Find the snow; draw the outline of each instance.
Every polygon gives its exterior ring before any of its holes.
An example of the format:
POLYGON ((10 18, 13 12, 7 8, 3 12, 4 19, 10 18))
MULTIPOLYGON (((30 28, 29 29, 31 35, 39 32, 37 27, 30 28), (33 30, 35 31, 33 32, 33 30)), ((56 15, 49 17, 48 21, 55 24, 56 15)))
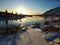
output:
POLYGON ((58 45, 57 42, 59 43, 60 42, 60 38, 58 38, 59 35, 60 37, 60 32, 58 33, 53 33, 41 32, 43 31, 39 28, 31 28, 35 26, 34 25, 31 25, 29 28, 28 26, 26 31, 20 30, 19 32, 12 35, 7 35, 9 36, 5 37, 0 36, 0 45, 58 45), (55 39, 50 41, 45 40, 47 39, 51 39, 53 36, 55 39), (57 37, 56 39, 54 36, 58 36, 57 37))
POLYGON ((34 28, 28 27, 27 31, 23 32, 19 32, 12 35, 8 35, 7 37, 2 37, 4 38, 0 37, 0 45, 48 45, 48 44, 41 36, 40 38, 41 34, 40 32, 42 31, 40 29, 36 29, 34 28))

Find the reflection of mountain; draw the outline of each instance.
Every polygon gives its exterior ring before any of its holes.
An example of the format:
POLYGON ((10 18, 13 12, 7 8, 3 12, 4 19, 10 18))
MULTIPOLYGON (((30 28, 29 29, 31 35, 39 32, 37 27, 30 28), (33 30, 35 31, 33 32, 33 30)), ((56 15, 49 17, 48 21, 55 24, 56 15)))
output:
POLYGON ((55 8, 45 12, 44 15, 49 16, 60 16, 60 7, 56 7, 58 8, 55 8))

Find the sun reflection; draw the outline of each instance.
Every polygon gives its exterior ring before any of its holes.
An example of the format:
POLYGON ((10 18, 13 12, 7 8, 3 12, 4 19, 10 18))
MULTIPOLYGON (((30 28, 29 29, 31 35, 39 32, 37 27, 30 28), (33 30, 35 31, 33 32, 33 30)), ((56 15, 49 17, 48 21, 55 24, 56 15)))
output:
POLYGON ((22 22, 24 22, 27 20, 25 18, 20 20, 22 20, 22 22))
POLYGON ((19 18, 17 21, 20 22, 19 18))

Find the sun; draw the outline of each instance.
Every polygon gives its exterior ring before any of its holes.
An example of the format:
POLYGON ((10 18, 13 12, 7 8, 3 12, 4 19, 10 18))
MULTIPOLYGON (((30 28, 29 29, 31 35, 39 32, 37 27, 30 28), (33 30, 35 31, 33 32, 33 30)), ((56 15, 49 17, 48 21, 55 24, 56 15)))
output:
POLYGON ((17 10, 16 10, 18 14, 26 14, 27 12, 27 10, 23 7, 19 7, 21 8, 17 8, 17 10))

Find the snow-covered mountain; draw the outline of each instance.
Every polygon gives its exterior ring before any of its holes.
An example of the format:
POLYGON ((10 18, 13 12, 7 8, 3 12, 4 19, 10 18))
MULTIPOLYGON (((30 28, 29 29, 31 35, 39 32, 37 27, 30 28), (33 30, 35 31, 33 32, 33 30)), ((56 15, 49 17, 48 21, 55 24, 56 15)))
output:
POLYGON ((60 16, 60 7, 56 7, 58 8, 51 9, 45 12, 43 15, 50 16, 60 16))

